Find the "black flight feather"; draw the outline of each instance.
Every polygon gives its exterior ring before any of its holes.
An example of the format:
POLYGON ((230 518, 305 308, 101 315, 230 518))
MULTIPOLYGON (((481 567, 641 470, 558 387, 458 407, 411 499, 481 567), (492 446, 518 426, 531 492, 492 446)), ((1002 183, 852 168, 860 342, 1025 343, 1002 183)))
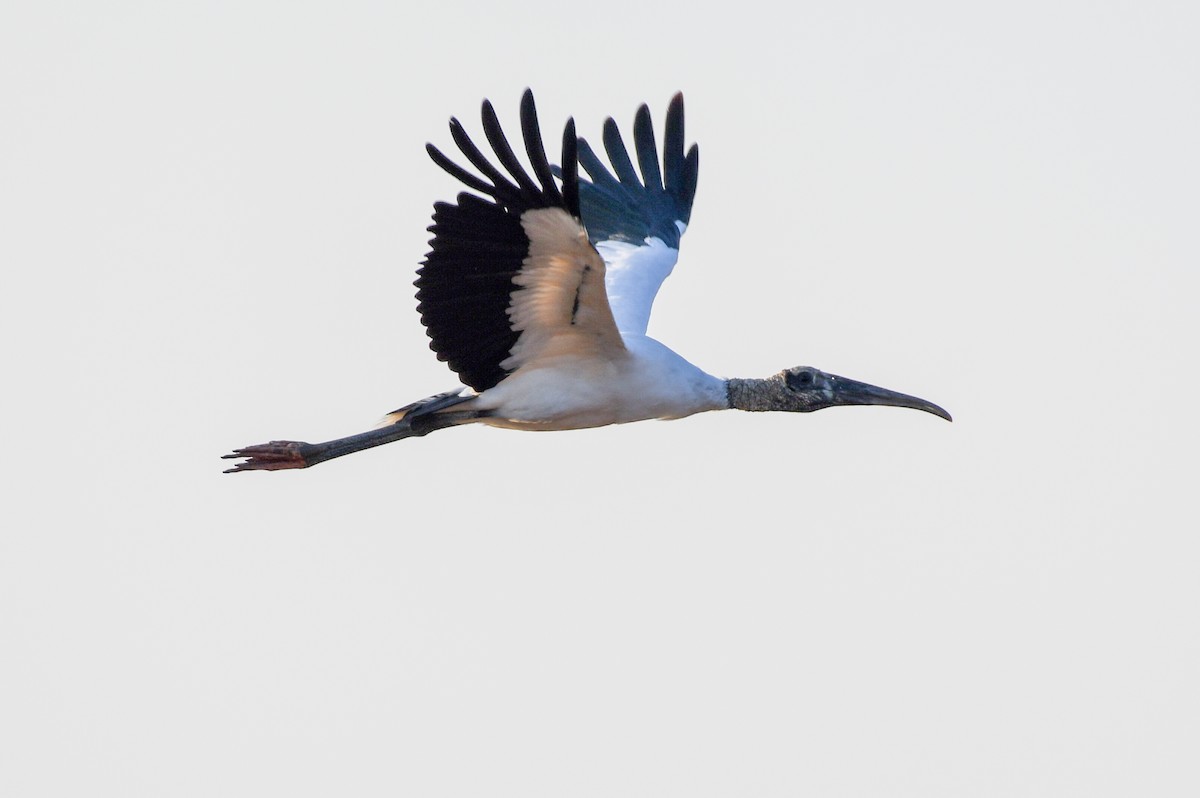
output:
POLYGON ((450 120, 451 136, 466 160, 483 174, 482 178, 459 165, 431 145, 426 146, 431 159, 464 186, 485 196, 461 192, 454 203, 435 202, 429 251, 416 279, 418 309, 433 351, 470 387, 481 392, 501 381, 508 373, 500 364, 508 358, 519 334, 511 329, 508 311, 515 278, 529 252, 529 240, 520 221, 524 213, 537 208, 562 208, 578 218, 581 209, 574 124, 568 121, 563 137, 562 162, 570 166, 563 172, 561 189, 556 185, 543 145, 532 94, 527 90, 521 100, 521 122, 524 147, 540 186, 534 182, 517 159, 489 102, 484 101, 481 115, 486 138, 500 164, 511 176, 511 180, 475 145, 457 120, 450 120))
POLYGON ((578 162, 591 180, 579 179, 581 217, 593 244, 609 240, 640 244, 650 237, 657 237, 669 246, 678 248, 681 234, 676 222, 689 223, 698 179, 698 149, 695 144, 685 153, 683 94, 675 94, 668 108, 663 145, 661 169, 648 108, 644 104, 636 112, 633 131, 635 150, 643 178, 638 175, 616 122, 610 118, 604 122, 602 139, 612 172, 585 139, 578 139, 578 162))

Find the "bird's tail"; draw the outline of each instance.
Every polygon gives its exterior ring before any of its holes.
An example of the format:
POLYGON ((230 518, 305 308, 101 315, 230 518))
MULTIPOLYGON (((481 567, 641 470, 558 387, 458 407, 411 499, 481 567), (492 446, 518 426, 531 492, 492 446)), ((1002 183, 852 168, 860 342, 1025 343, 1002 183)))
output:
POLYGON ((473 395, 463 395, 464 388, 449 391, 430 396, 390 412, 376 425, 376 430, 397 424, 406 419, 411 419, 437 412, 459 404, 473 397, 473 395))

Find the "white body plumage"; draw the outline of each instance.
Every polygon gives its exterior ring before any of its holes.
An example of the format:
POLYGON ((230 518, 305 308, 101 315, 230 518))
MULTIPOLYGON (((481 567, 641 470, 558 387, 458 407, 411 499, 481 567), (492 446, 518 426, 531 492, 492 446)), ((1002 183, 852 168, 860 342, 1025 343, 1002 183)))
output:
POLYGON ((473 400, 470 405, 489 412, 481 422, 494 427, 531 430, 570 430, 653 419, 672 419, 727 407, 726 382, 701 370, 655 339, 636 333, 622 334, 623 351, 584 357, 569 354, 544 360, 521 369, 473 400))

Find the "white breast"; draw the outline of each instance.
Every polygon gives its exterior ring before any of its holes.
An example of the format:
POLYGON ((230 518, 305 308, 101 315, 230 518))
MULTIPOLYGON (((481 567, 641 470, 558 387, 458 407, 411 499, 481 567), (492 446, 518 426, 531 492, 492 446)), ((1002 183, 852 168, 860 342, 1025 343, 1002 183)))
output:
POLYGON ((493 416, 480 420, 492 426, 521 429, 552 430, 578 429, 657 418, 666 420, 726 407, 725 383, 722 379, 709 375, 654 339, 635 334, 623 334, 626 350, 613 356, 581 358, 575 355, 542 359, 518 370, 474 400, 473 408, 492 411, 493 416))

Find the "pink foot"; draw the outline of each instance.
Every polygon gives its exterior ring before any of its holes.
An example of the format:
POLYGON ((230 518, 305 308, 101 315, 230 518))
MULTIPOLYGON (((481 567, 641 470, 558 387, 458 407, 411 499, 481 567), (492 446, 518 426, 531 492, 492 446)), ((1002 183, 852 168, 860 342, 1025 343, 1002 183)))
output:
POLYGON ((303 451, 312 447, 309 443, 292 441, 272 441, 268 443, 237 449, 232 453, 222 456, 222 459, 248 458, 245 462, 239 463, 223 472, 230 473, 252 470, 279 470, 301 468, 309 466, 303 451))

